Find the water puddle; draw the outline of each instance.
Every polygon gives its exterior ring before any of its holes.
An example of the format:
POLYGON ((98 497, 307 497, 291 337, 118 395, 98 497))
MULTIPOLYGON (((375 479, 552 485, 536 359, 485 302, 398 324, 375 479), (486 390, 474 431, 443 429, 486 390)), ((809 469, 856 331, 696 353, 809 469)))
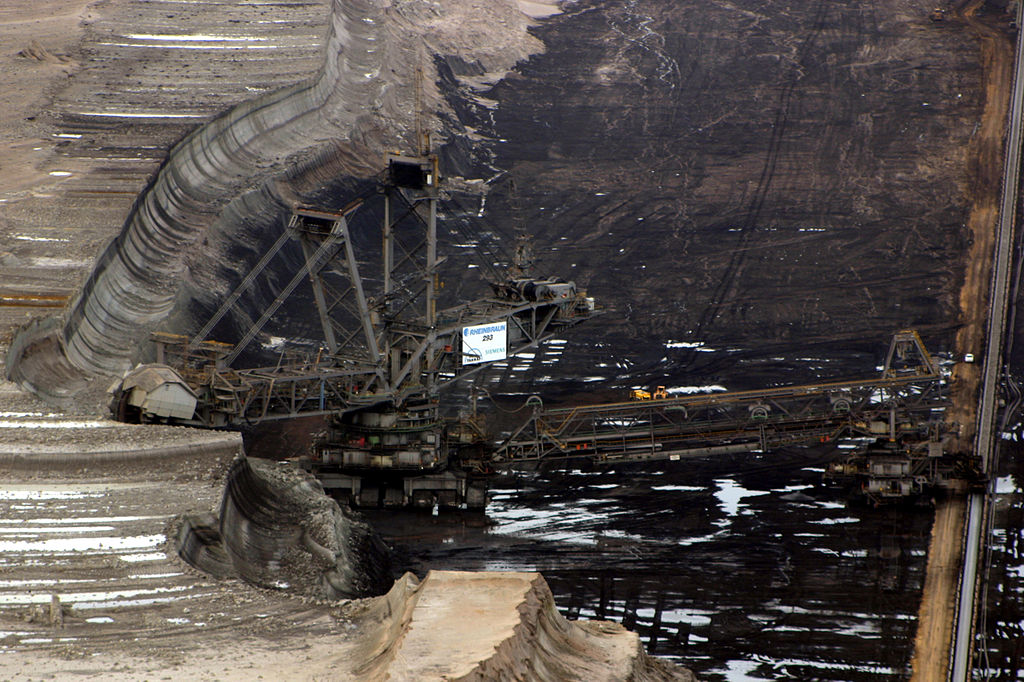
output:
POLYGON ((76 489, 52 489, 20 488, 16 486, 11 486, 6 489, 0 489, 0 500, 52 500, 59 499, 63 500, 80 499, 91 497, 103 497, 103 492, 92 492, 76 489))
MULTIPOLYGON (((71 240, 66 238, 42 237, 32 236, 21 234, 16 234, 12 237, 17 240, 35 242, 52 242, 67 243, 71 240)), ((0 413, 0 416, 6 416, 8 415, 0 413)), ((11 412, 6 414, 12 414, 11 412)))
POLYGON ((100 112, 98 111, 81 111, 77 112, 71 112, 78 116, 101 118, 124 118, 147 119, 170 119, 193 120, 200 120, 209 118, 208 114, 165 113, 161 112, 115 111, 100 112))
POLYGON ((746 498, 771 494, 769 491, 752 491, 744 488, 731 479, 717 479, 713 482, 718 485, 718 489, 714 494, 719 501, 721 510, 728 516, 732 517, 742 513, 751 513, 742 501, 746 498))
POLYGON ((7 606, 17 606, 50 603, 53 594, 56 594, 62 603, 75 605, 81 608, 87 608, 84 604, 94 604, 98 607, 112 608, 114 604, 124 604, 126 600, 137 600, 141 598, 148 598, 154 595, 177 594, 190 590, 193 586, 181 585, 182 586, 161 587, 145 589, 129 589, 105 591, 83 592, 48 592, 39 594, 31 593, 8 593, 0 594, 0 604, 7 606))
MULTIPOLYGON (((87 602, 83 601, 75 604, 75 609, 82 610, 115 609, 164 604, 187 600, 200 600, 212 596, 212 592, 198 593, 178 594, 173 596, 129 599, 119 599, 108 601, 87 602)), ((202 623, 196 623, 197 626, 202 626, 202 623)))
POLYGON ((30 526, 7 527, 0 527, 0 535, 32 535, 52 533, 76 533, 109 532, 114 531, 116 527, 110 526, 39 526, 34 527, 30 526))
POLYGON ((240 42, 263 41, 270 40, 266 37, 244 36, 234 36, 203 34, 127 34, 123 37, 134 40, 172 41, 193 42, 240 42))
POLYGON ((726 387, 716 384, 711 385, 698 385, 692 386, 670 387, 665 390, 671 395, 687 395, 722 392, 727 391, 726 387))
POLYGON ((104 42, 98 44, 107 47, 176 49, 185 50, 242 50, 246 51, 257 50, 267 50, 280 49, 287 46, 278 44, 267 45, 250 42, 242 44, 188 43, 165 43, 155 42, 151 43, 139 42, 104 42))
MULTIPOLYGON (((162 520, 170 518, 170 515, 145 515, 141 516, 101 516, 82 518, 34 518, 29 521, 22 519, 0 519, 0 523, 7 524, 17 524, 28 523, 54 525, 72 524, 85 522, 94 523, 120 523, 155 520, 162 520)), ((46 529, 39 532, 48 532, 46 529)))

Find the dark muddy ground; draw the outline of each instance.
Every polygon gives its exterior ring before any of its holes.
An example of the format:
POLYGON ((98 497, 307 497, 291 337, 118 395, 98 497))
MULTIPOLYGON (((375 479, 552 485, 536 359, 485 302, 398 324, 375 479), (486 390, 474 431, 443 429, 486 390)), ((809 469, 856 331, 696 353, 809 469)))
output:
POLYGON ((898 327, 918 326, 936 348, 949 348, 954 328, 967 209, 965 149, 981 109, 980 68, 976 40, 961 22, 930 22, 929 9, 908 1, 849 4, 798 3, 783 7, 763 2, 678 4, 632 0, 578 3, 537 30, 548 48, 494 88, 495 163, 517 181, 515 195, 500 185, 489 199, 487 216, 508 232, 517 220, 536 237, 541 265, 581 282, 610 313, 588 336, 655 383, 703 375, 708 358, 668 342, 705 343, 708 348, 742 348, 744 362, 726 359, 718 369, 739 378, 756 363, 785 383, 802 370, 808 353, 856 363, 898 327))
POLYGON ((570 617, 609 618, 641 633, 650 652, 682 663, 707 680, 783 679, 872 680, 897 679, 908 675, 932 509, 915 507, 876 509, 846 505, 838 492, 820 488, 821 463, 830 455, 795 450, 787 453, 693 463, 664 470, 577 471, 526 474, 498 482, 485 514, 453 513, 428 514, 373 512, 367 516, 396 548, 399 564, 420 573, 433 568, 480 570, 541 570, 549 582, 561 610, 570 617))
MULTIPOLYGON (((960 20, 932 22, 929 7, 903 2, 837 4, 706 3, 697 5, 601 0, 577 3, 536 30, 547 47, 490 92, 497 109, 460 112, 493 122, 493 163, 515 179, 515 190, 497 181, 483 214, 493 222, 495 243, 521 227, 535 235, 541 270, 577 280, 608 312, 548 351, 514 362, 477 381, 515 395, 501 406, 512 410, 530 393, 541 393, 548 404, 621 399, 629 386, 723 386, 732 390, 874 374, 893 330, 917 326, 933 351, 952 352, 970 197, 967 149, 984 102, 977 39, 960 20)), ((783 462, 738 457, 665 470, 538 475, 500 484, 485 517, 373 516, 414 567, 539 568, 567 612, 618 618, 644 634, 652 651, 683 662, 706 679, 780 679, 878 680, 907 678, 933 510, 926 508, 859 509, 816 487, 824 455, 790 454, 783 462)), ((1006 16, 995 4, 983 7, 984 20, 1005 28, 1006 16)))
POLYGON ((989 679, 1007 680, 1020 678, 1024 656, 1024 464, 1022 458, 1024 451, 1021 446, 1018 433, 1011 441, 1006 443, 1000 456, 1002 462, 996 484, 996 493, 992 519, 991 550, 986 554, 985 575, 982 583, 986 598, 979 628, 983 643, 979 648, 979 667, 990 675, 989 679))

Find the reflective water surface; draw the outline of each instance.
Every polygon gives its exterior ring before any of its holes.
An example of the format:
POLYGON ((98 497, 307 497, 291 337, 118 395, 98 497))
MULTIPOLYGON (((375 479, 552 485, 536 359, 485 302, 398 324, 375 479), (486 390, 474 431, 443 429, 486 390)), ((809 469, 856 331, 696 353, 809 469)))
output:
POLYGON ((558 607, 570 618, 613 619, 640 633, 650 653, 685 664, 707 680, 771 680, 778 679, 881 680, 907 677, 933 511, 927 507, 872 508, 847 505, 836 492, 819 487, 822 456, 796 451, 781 455, 752 455, 677 465, 667 470, 620 469, 615 471, 531 473, 497 482, 485 515, 457 513, 430 514, 375 512, 368 515, 401 555, 397 565, 422 574, 431 569, 541 571, 553 589, 558 607))
POLYGON ((996 479, 994 503, 992 507, 992 532, 990 538, 990 550, 986 555, 982 586, 985 596, 985 608, 980 621, 978 667, 991 680, 1015 680, 1024 678, 1024 580, 1024 484, 1024 468, 1020 441, 1004 443, 1001 455, 1000 476, 996 479))

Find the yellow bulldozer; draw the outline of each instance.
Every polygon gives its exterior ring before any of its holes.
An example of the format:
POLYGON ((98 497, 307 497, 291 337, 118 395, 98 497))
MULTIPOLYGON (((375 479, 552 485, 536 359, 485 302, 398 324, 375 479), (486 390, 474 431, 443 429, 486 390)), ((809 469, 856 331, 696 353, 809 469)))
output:
POLYGON ((637 401, 666 399, 669 397, 665 386, 659 386, 652 392, 641 389, 633 389, 630 394, 631 400, 637 401))

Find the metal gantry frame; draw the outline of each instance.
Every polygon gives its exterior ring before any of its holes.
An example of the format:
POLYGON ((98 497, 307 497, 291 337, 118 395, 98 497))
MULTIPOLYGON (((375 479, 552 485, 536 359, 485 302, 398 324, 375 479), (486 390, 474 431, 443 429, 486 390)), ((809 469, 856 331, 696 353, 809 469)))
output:
POLYGON ((217 357, 200 371, 193 371, 188 380, 202 395, 195 422, 212 426, 360 410, 379 404, 397 409, 408 403, 431 403, 440 389, 494 363, 463 364, 461 341, 464 327, 503 320, 509 324, 508 355, 534 347, 594 314, 592 300, 577 291, 559 296, 519 296, 507 282, 498 282, 492 296, 438 310, 439 270, 445 259, 438 257, 437 215, 442 195, 436 155, 414 157, 394 155, 387 158, 387 170, 377 192, 383 196, 379 264, 355 245, 349 221, 366 200, 357 199, 338 212, 299 206, 294 209, 285 231, 196 336, 157 339, 162 355, 188 358, 209 343, 206 337, 292 237, 300 243, 305 262, 234 347, 219 344, 217 357), (230 366, 308 277, 324 337, 324 349, 314 358, 284 358, 274 367, 230 370, 230 366))
POLYGON ((561 458, 584 458, 599 462, 667 460, 739 452, 762 451, 789 444, 831 441, 846 435, 875 436, 893 441, 909 432, 920 433, 936 423, 945 404, 942 376, 915 332, 903 331, 895 335, 881 377, 841 382, 831 382, 754 391, 726 392, 555 409, 535 408, 533 415, 499 447, 498 458, 509 463, 561 458))

